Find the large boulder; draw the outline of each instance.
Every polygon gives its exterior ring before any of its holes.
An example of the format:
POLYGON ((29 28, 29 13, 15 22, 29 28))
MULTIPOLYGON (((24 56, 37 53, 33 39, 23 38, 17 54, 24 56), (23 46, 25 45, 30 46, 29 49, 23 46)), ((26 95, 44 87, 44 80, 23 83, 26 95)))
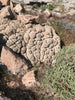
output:
POLYGON ((55 61, 55 56, 56 52, 60 51, 60 39, 55 32, 55 30, 50 26, 42 26, 38 24, 39 25, 34 25, 28 24, 24 27, 26 27, 26 30, 24 34, 23 35, 19 33, 17 33, 13 35, 10 36, 6 44, 9 48, 10 48, 15 52, 20 53, 29 60, 30 60, 33 65, 42 63, 49 65, 53 65, 54 64, 56 60, 55 61))
POLYGON ((12 72, 14 74, 20 74, 18 73, 24 74, 27 70, 28 68, 28 66, 25 60, 12 52, 11 50, 4 46, 2 49, 1 55, 1 59, 2 63, 3 63, 7 66, 8 70, 12 72), (23 73, 21 73, 21 72, 22 72, 23 73))
POLYGON ((55 62, 55 53, 59 51, 60 51, 60 40, 59 36, 56 35, 55 31, 52 27, 48 26, 35 25, 31 30, 31 28, 28 30, 26 32, 24 36, 25 43, 27 44, 26 48, 27 48, 26 52, 28 59, 33 63, 31 64, 35 64, 34 65, 38 63, 36 62, 41 63, 47 64, 49 65, 53 65, 55 62))
POLYGON ((12 49, 14 49, 12 50, 18 53, 22 52, 22 50, 24 47, 24 51, 23 49, 24 53, 25 51, 24 52, 25 48, 25 43, 23 37, 23 35, 18 33, 14 34, 9 37, 9 39, 6 44, 7 44, 7 46, 11 48, 12 49))

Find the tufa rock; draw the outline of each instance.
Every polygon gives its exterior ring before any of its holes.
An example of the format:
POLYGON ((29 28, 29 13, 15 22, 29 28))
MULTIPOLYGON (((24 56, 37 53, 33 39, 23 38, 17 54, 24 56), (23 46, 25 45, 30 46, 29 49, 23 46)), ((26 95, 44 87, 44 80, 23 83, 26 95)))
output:
POLYGON ((3 46, 1 54, 1 60, 7 67, 9 71, 10 71, 14 74, 19 74, 19 73, 23 74, 27 71, 28 67, 25 60, 20 57, 17 55, 11 52, 12 51, 7 48, 8 47, 3 46), (22 71, 22 72, 21 73, 21 71, 22 71))
POLYGON ((52 65, 54 64, 56 60, 55 59, 55 53, 59 51, 60 51, 60 40, 59 36, 56 35, 55 31, 52 27, 48 26, 35 25, 34 27, 27 30, 24 36, 25 43, 28 45, 26 45, 27 51, 26 49, 26 54, 28 58, 34 66, 35 64, 39 63, 43 63, 48 65, 52 65))
POLYGON ((20 33, 12 34, 11 37, 10 35, 8 40, 6 44, 9 48, 10 48, 15 52, 20 53, 26 58, 31 61, 32 64, 35 65, 39 63, 39 64, 42 63, 43 63, 50 66, 51 65, 55 64, 56 58, 55 60, 55 56, 56 52, 60 51, 60 39, 55 32, 55 30, 50 26, 42 26, 38 24, 36 25, 27 24, 25 25, 26 29, 23 35, 22 35, 20 31, 20 33))

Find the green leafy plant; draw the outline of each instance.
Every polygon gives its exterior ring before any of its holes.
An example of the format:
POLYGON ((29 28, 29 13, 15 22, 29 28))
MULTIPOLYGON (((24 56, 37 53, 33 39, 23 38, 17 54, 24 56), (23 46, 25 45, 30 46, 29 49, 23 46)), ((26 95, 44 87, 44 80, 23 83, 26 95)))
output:
POLYGON ((52 4, 48 4, 50 5, 47 5, 47 7, 49 10, 53 10, 55 8, 52 4))
POLYGON ((35 5, 34 3, 33 8, 40 9, 44 10, 43 11, 47 9, 52 10, 55 8, 52 4, 47 4, 49 5, 44 4, 40 6, 39 7, 36 3, 35 5))
POLYGON ((40 7, 36 4, 34 4, 32 8, 34 8, 38 9, 40 7))
POLYGON ((75 44, 72 44, 72 45, 65 47, 62 48, 61 52, 57 53, 56 56, 56 63, 54 67, 50 70, 46 72, 45 76, 44 76, 42 85, 44 88, 47 87, 51 87, 54 91, 55 93, 59 93, 61 96, 61 100, 74 100, 75 94, 75 44))
POLYGON ((40 9, 44 10, 43 11, 47 9, 47 5, 42 5, 41 4, 40 9))

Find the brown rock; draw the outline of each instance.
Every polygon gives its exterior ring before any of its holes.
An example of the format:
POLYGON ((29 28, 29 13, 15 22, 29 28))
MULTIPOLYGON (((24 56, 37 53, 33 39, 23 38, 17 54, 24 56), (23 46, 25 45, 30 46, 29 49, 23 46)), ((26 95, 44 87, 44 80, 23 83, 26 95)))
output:
POLYGON ((50 17, 51 16, 51 12, 47 9, 42 13, 44 13, 46 17, 50 17))
POLYGON ((61 13, 59 12, 52 11, 52 17, 61 18, 63 17, 61 13))
POLYGON ((9 5, 10 3, 10 1, 8 0, 0 0, 0 2, 1 2, 3 6, 9 5))
POLYGON ((21 12, 23 8, 22 8, 21 4, 17 4, 14 8, 14 11, 17 13, 21 12))
POLYGON ((19 20, 23 23, 30 23, 28 22, 32 21, 37 18, 36 16, 28 15, 20 15, 16 18, 19 20))
POLYGON ((5 46, 2 48, 1 57, 1 61, 7 66, 8 70, 9 70, 14 74, 15 74, 19 73, 23 74, 23 72, 21 73, 21 70, 24 71, 24 72, 27 71, 28 67, 25 61, 25 60, 13 53, 6 47, 5 46))
POLYGON ((12 18, 13 16, 13 14, 11 10, 10 6, 7 6, 5 7, 1 10, 0 17, 5 18, 12 18))
POLYGON ((10 81, 12 82, 7 82, 7 86, 11 88, 16 87, 20 86, 19 85, 19 83, 15 81, 10 81))
POLYGON ((10 3, 10 8, 13 9, 13 4, 11 0, 10 3))
POLYGON ((22 77, 22 82, 25 86, 31 88, 29 87, 34 87, 36 83, 35 77, 34 70, 33 70, 29 72, 22 77))

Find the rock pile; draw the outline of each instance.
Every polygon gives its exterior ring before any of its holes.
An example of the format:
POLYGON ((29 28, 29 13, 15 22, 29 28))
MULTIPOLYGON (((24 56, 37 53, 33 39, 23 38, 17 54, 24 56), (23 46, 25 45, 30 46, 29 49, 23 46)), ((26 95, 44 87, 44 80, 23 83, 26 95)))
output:
MULTIPOLYGON (((31 87, 35 86, 35 84, 37 84, 35 77, 35 71, 31 69, 31 66, 29 64, 30 61, 33 66, 38 64, 39 66, 41 63, 49 66, 51 65, 54 65, 56 60, 55 57, 56 52, 60 51, 60 40, 59 36, 56 35, 55 30, 50 26, 46 26, 48 25, 43 26, 39 24, 34 24, 30 23, 33 22, 37 17, 38 16, 28 15, 30 14, 24 15, 26 14, 21 11, 25 11, 22 5, 20 4, 18 4, 14 6, 12 2, 11 1, 7 0, 5 1, 7 1, 6 3, 2 3, 5 2, 1 0, 0 2, 4 5, 2 7, 1 5, 0 16, 0 44, 2 48, 1 57, 1 62, 6 65, 8 70, 12 73, 20 77, 22 81, 22 82, 25 86, 30 88, 31 87), (8 2, 9 1, 9 4, 8 2), (3 42, 4 41, 6 42, 3 42)), ((49 10, 45 10, 47 11, 43 12, 46 16, 47 18, 50 17, 51 13, 50 14, 49 10)), ((0 49, 1 51, 1 47, 0 49)))

